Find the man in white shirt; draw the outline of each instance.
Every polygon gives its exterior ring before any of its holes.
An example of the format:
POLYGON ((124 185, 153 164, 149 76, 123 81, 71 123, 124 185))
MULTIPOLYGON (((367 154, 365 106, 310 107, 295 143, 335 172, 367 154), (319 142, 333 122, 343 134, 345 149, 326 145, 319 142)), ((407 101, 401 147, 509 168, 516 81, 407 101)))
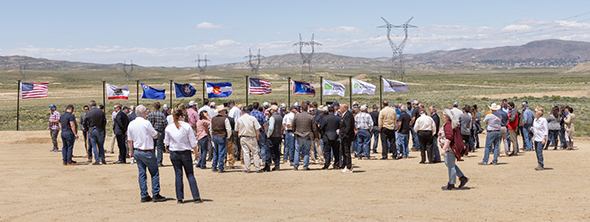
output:
POLYGON ((285 162, 289 161, 292 166, 294 156, 295 144, 295 139, 291 126, 293 120, 298 111, 296 106, 291 106, 290 108, 290 112, 284 116, 282 124, 285 131, 285 140, 284 157, 283 161, 285 162))
POLYGON ((453 104, 453 108, 450 110, 454 117, 458 119, 460 118, 460 116, 464 113, 459 109, 458 108, 458 102, 454 102, 453 104))
POLYGON ((128 139, 128 147, 134 147, 129 152, 130 157, 136 159, 139 172, 139 182, 141 193, 141 202, 147 202, 151 201, 158 202, 163 201, 166 199, 159 194, 160 190, 159 179, 159 171, 156 157, 154 151, 154 139, 157 139, 158 134, 151 124, 151 122, 145 119, 147 115, 145 106, 141 105, 137 106, 135 111, 137 118, 129 124, 127 133, 128 139), (152 189, 153 199, 149 195, 147 188, 147 181, 146 168, 149 170, 152 182, 152 189))
POLYGON ((436 126, 434 121, 431 117, 427 115, 424 109, 420 109, 419 112, 420 117, 416 120, 414 128, 417 132, 420 143, 423 149, 420 150, 421 154, 421 159, 420 164, 425 164, 426 156, 425 150, 428 152, 428 160, 430 164, 434 163, 434 158, 433 141, 432 137, 436 134, 436 126))

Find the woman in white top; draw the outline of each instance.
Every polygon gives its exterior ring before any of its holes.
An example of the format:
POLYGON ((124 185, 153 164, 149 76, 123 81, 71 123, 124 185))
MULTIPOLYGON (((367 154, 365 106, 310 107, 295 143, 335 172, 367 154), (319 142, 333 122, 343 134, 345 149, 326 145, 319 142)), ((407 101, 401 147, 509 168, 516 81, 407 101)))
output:
POLYGON ((173 113, 173 124, 168 125, 165 130, 165 136, 164 143, 169 146, 170 152, 170 158, 174 168, 176 179, 175 183, 177 200, 178 203, 183 203, 184 196, 183 189, 183 167, 189 183, 193 198, 195 203, 202 203, 194 174, 194 170, 192 166, 192 158, 191 149, 195 152, 196 158, 201 157, 197 151, 197 141, 191 126, 185 122, 185 115, 183 111, 176 109, 173 113))
POLYGON ((534 142, 536 154, 537 154, 538 166, 535 170, 544 170, 543 155, 543 147, 546 142, 548 135, 548 124, 547 120, 543 116, 545 110, 541 107, 536 107, 534 114, 536 118, 533 123, 531 130, 534 134, 534 142))

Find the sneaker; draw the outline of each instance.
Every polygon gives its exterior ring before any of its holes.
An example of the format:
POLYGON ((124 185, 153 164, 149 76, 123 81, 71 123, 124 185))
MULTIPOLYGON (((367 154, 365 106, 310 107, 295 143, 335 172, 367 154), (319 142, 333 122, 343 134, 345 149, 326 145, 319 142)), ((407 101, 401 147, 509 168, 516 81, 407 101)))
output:
POLYGON ((57 149, 51 149, 50 152, 59 152, 59 150, 57 149))
POLYGON ((130 160, 130 163, 133 164, 135 163, 135 159, 133 156, 130 160))
POLYGON ((539 166, 535 168, 536 171, 540 171, 544 170, 544 167, 543 166, 539 166))
POLYGON ((353 171, 348 169, 346 166, 341 172, 341 173, 345 173, 348 174, 353 173, 353 171))

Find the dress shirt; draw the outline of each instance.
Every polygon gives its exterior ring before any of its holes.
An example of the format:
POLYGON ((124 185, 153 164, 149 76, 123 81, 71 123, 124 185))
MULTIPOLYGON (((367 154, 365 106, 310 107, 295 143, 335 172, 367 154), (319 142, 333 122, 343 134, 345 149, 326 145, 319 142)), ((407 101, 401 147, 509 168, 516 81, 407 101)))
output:
POLYGON ((529 109, 527 109, 523 111, 523 123, 525 124, 529 124, 529 125, 533 123, 534 117, 534 113, 529 109))
POLYGON ((285 124, 286 130, 292 130, 290 129, 292 128, 287 125, 291 125, 295 116, 295 114, 291 112, 290 112, 284 116, 283 121, 284 126, 285 124))
POLYGON ((238 108, 236 107, 238 106, 234 106, 234 107, 230 109, 228 116, 234 119, 235 120, 240 119, 238 118, 242 115, 242 111, 238 108))
POLYGON ((541 118, 536 118, 533 123, 532 130, 534 134, 534 141, 541 142, 543 141, 548 134, 548 125, 547 120, 543 117, 539 117, 541 118))
POLYGON ((153 137, 158 135, 151 123, 151 122, 147 120, 142 117, 137 117, 134 121, 130 122, 127 133, 128 141, 133 141, 133 148, 143 150, 153 150, 154 146, 153 137))
POLYGON ((359 112, 355 117, 355 126, 358 130, 359 129, 371 130, 374 124, 372 117, 368 113, 364 112, 359 112))
POLYGON ((146 118, 151 122, 155 130, 158 131, 163 132, 165 129, 167 125, 167 123, 166 116, 159 110, 154 110, 148 114, 146 118))
POLYGON ((252 116, 247 113, 246 113, 240 117, 236 122, 235 130, 237 131, 239 136, 242 137, 256 137, 256 130, 260 129, 262 127, 261 126, 257 120, 252 116))
POLYGON ((206 118, 207 119, 198 120, 196 127, 197 135, 196 135, 199 140, 208 135, 208 131, 210 123, 210 120, 206 118))
POLYGON ((168 145, 170 151, 184 151, 191 150, 192 148, 197 146, 197 141, 191 126, 187 123, 183 121, 179 121, 180 126, 178 129, 175 124, 170 124, 166 127, 165 132, 164 144, 168 145))
POLYGON ((112 113, 111 120, 111 121, 115 122, 114 121, 118 113, 117 111, 113 111, 112 113))
POLYGON ((275 119, 276 118, 271 118, 273 117, 269 118, 268 125, 268 129, 266 134, 269 139, 274 131, 275 119))
POLYGON ((500 130, 501 126, 501 120, 496 114, 497 111, 494 111, 490 114, 486 115, 484 119, 484 123, 487 124, 487 130, 490 131, 496 131, 500 130))
POLYGON ((390 130, 395 130, 397 127, 397 115, 396 110, 395 110, 390 107, 385 107, 380 111, 378 119, 378 126, 380 131, 382 128, 386 128, 390 130))
MULTIPOLYGON (((49 121, 59 121, 61 116, 59 112, 57 110, 53 112, 52 112, 49 118, 49 121)), ((60 129, 59 124, 59 122, 55 122, 57 123, 49 123, 49 129, 54 130, 58 130, 60 129)))
POLYGON ((194 110, 196 109, 190 108, 187 109, 188 123, 189 125, 194 128, 195 127, 199 119, 199 115, 197 111, 194 110))
POLYGON ((422 114, 415 122, 414 129, 416 132, 421 131, 428 131, 428 130, 432 131, 433 135, 437 133, 436 130, 436 125, 433 119, 429 116, 425 114, 422 114))

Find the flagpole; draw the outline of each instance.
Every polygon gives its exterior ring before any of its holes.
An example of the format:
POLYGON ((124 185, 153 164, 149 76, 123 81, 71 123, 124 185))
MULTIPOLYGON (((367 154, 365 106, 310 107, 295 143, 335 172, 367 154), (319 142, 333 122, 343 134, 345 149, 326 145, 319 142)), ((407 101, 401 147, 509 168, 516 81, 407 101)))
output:
POLYGON ((379 105, 380 107, 383 102, 383 96, 382 98, 383 90, 383 77, 382 79, 381 74, 379 74, 379 105))
POLYGON ((20 115, 19 117, 20 105, 20 93, 21 81, 19 77, 17 87, 17 115, 16 130, 19 131, 19 123, 20 115))
POLYGON ((139 104, 139 79, 136 79, 136 106, 140 105, 139 104))
POLYGON ((288 88, 287 86, 288 90, 288 102, 287 106, 288 108, 286 109, 290 109, 290 104, 291 106, 290 101, 291 90, 290 86, 291 82, 291 78, 292 77, 288 76, 288 88))
POLYGON ((246 83, 246 106, 248 106, 248 102, 249 86, 249 79, 248 75, 245 75, 246 83))
POLYGON ((323 103, 323 76, 320 76, 320 92, 321 90, 320 99, 320 105, 324 104, 323 103))
POLYGON ((205 86, 205 81, 206 81, 204 77, 202 80, 203 97, 203 102, 205 98, 206 87, 205 86))
POLYGON ((170 106, 168 107, 172 107, 172 91, 173 89, 172 90, 173 85, 173 81, 171 77, 170 79, 170 106))
POLYGON ((352 86, 353 88, 352 83, 352 75, 349 75, 349 88, 350 86, 349 90, 350 94, 349 95, 349 107, 352 107, 352 86))
POLYGON ((106 97, 105 99, 106 93, 106 89, 105 80, 103 79, 102 83, 103 81, 103 105, 105 108, 103 111, 103 113, 106 113, 106 97))

